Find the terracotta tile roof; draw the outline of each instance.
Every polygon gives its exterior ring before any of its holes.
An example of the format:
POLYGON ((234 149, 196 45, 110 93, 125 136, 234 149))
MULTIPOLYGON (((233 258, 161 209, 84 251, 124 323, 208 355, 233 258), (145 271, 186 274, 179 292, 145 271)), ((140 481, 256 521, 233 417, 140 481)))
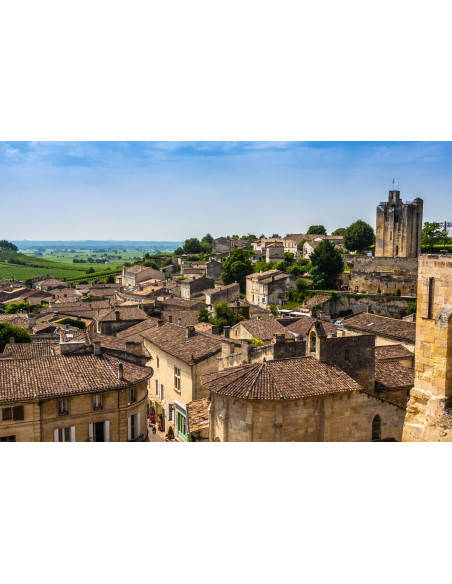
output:
POLYGON ((137 274, 141 272, 146 269, 147 269, 145 266, 141 265, 133 265, 133 266, 125 268, 125 273, 133 273, 137 274))
POLYGON ((388 360, 406 358, 414 358, 414 353, 410 351, 401 344, 395 344, 391 345, 375 346, 375 356, 377 360, 388 360))
POLYGON ((292 334, 274 318, 270 318, 264 319, 245 320, 233 326, 231 332, 231 338, 235 335, 235 331, 241 327, 242 327, 255 338, 265 341, 273 339, 275 333, 284 334, 286 338, 293 338, 293 334, 292 334))
POLYGON ((120 331, 116 333, 116 338, 120 339, 129 340, 136 340, 131 337, 138 337, 142 338, 141 335, 142 332, 150 329, 157 326, 158 318, 148 317, 148 319, 140 322, 132 326, 120 331))
POLYGON ((119 321, 142 320, 147 320, 148 316, 142 309, 136 306, 116 306, 98 319, 101 322, 112 321, 116 321, 116 312, 119 312, 119 321))
POLYGON ((125 388, 135 385, 146 380, 152 373, 152 369, 135 365, 122 360, 105 355, 99 357, 92 355, 58 355, 53 357, 40 357, 32 359, 0 359, 0 402, 8 402, 23 401, 72 395, 83 393, 125 388), (124 381, 118 381, 118 363, 122 363, 124 371, 124 381))
POLYGON ((53 356, 59 352, 59 342, 51 342, 13 343, 8 343, 5 347, 3 353, 0 357, 5 356, 15 359, 31 359, 36 357, 53 356))
POLYGON ((195 310, 205 303, 201 301, 197 300, 192 300, 180 298, 168 298, 163 301, 163 308, 165 309, 169 308, 173 310, 182 309, 191 309, 195 310))
POLYGON ((28 330, 30 326, 30 321, 26 315, 16 314, 0 314, 0 323, 7 322, 12 325, 28 330))
POLYGON ((201 399, 190 402, 187 404, 188 424, 189 429, 190 433, 197 432, 203 429, 208 428, 209 424, 208 413, 208 408, 209 404, 207 399, 201 399))
POLYGON ((398 319, 366 313, 362 313, 343 320, 343 327, 377 335, 385 336, 403 340, 411 344, 415 343, 416 324, 398 319))
POLYGON ((143 338, 158 347, 162 350, 187 363, 191 364, 196 363, 216 354, 221 351, 221 337, 214 335, 210 335, 196 332, 195 336, 187 338, 187 329, 170 323, 166 323, 160 327, 156 327, 142 333, 143 338))
POLYGON ((180 326, 185 327, 192 325, 197 325, 198 321, 197 316, 198 312, 189 310, 179 310, 175 311, 163 310, 161 314, 162 319, 169 323, 169 317, 172 317, 172 323, 180 326), (180 318, 180 323, 178 322, 180 318))
POLYGON ((411 389, 414 385, 414 368, 409 368, 396 361, 375 361, 375 390, 377 391, 403 389, 411 389))
POLYGON ((335 365, 325 362, 320 362, 311 356, 299 358, 276 360, 226 369, 220 372, 202 375, 201 384, 211 391, 229 396, 254 400, 287 400, 336 393, 344 393, 361 389, 360 385, 335 365))

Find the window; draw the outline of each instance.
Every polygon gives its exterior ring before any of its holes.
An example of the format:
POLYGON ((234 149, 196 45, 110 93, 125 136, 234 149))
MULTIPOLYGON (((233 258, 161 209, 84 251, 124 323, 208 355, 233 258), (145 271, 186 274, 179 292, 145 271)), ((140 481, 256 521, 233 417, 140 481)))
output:
POLYGON ((104 421, 102 422, 97 422, 89 424, 89 440, 93 442, 110 442, 110 421, 104 421))
POLYGON ((8 436, 0 437, 0 442, 16 442, 16 436, 14 435, 10 435, 12 436, 8 436))
POLYGON ((433 309, 434 287, 434 279, 433 277, 429 277, 428 284, 428 309, 427 318, 431 319, 433 316, 433 309))
POLYGON ((165 389, 163 385, 161 383, 160 388, 160 398, 163 403, 165 400, 165 389))
POLYGON ((62 416, 63 415, 69 415, 68 399, 60 399, 62 400, 58 400, 58 415, 62 416))
POLYGON ((176 411, 176 428, 177 434, 181 437, 186 438, 186 417, 182 413, 177 410, 176 411))
POLYGON ((136 402, 136 388, 132 388, 131 390, 130 388, 130 403, 132 403, 136 402))
POLYGON ((101 394, 97 394, 93 396, 93 409, 96 410, 102 410, 103 408, 103 395, 101 394))
POLYGON ((381 439, 381 419, 379 415, 376 415, 373 420, 372 425, 372 441, 379 440, 381 439))
POLYGON ((24 420, 24 407, 22 406, 15 406, 17 407, 4 408, 2 413, 3 421, 15 421, 24 420))
POLYGON ((75 426, 71 426, 73 427, 60 428, 54 429, 54 442, 75 442, 75 426))
POLYGON ((159 393, 159 384, 158 380, 155 380, 155 394, 158 395, 159 393))
POLYGON ((157 355, 156 360, 157 370, 159 367, 159 358, 157 355))
POLYGON ((167 415, 169 423, 170 422, 174 422, 174 407, 172 404, 168 404, 168 415, 167 415))
POLYGON ((181 390, 181 375, 180 368, 174 367, 174 387, 176 391, 180 392, 181 390))
POLYGON ((139 439, 141 435, 140 430, 141 416, 140 412, 128 417, 128 440, 133 441, 139 439))

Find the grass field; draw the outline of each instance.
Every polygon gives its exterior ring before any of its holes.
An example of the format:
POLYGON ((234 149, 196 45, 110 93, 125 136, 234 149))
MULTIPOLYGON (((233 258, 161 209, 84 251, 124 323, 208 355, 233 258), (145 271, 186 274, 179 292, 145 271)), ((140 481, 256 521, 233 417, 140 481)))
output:
POLYGON ((101 272, 109 272, 121 268, 125 262, 132 262, 139 257, 136 250, 132 252, 125 251, 120 253, 121 259, 114 258, 108 259, 108 262, 73 263, 74 258, 85 261, 89 258, 96 259, 103 257, 103 253, 86 250, 79 250, 75 249, 74 252, 56 252, 52 250, 47 250, 40 256, 33 255, 32 250, 27 250, 27 253, 4 251, 0 252, 0 279, 14 279, 24 281, 30 278, 48 275, 59 279, 89 276, 86 272, 91 268, 101 276, 101 272), (8 263, 9 259, 16 259, 22 263, 8 263))

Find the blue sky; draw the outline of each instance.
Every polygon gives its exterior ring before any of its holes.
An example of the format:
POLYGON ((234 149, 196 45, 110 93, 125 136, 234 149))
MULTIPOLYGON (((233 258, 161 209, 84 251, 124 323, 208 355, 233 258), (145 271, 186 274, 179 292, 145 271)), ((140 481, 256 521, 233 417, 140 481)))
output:
POLYGON ((304 232, 310 224, 324 224, 329 232, 361 218, 375 226, 375 206, 386 198, 393 179, 399 180, 402 198, 408 201, 419 195, 424 199, 424 220, 452 220, 452 143, 448 142, 0 142, 0 204, 1 220, 0 238, 37 240, 86 239, 180 240, 192 236, 201 237, 208 231, 214 236, 249 233, 262 234, 304 232))

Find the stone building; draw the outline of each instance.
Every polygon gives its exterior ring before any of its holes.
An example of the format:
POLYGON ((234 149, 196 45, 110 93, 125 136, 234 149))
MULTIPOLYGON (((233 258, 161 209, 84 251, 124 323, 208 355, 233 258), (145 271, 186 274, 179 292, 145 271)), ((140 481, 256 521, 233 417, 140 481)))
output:
POLYGON ((165 274, 159 270, 141 265, 134 265, 127 268, 123 266, 122 273, 120 280, 120 284, 123 286, 130 286, 134 287, 143 282, 149 280, 165 280, 165 274))
POLYGON ((352 288, 364 292, 377 293, 379 289, 382 293, 400 290, 401 294, 414 296, 417 285, 417 258, 421 251, 423 204, 422 199, 417 198, 410 202, 403 203, 400 197, 400 191, 389 191, 388 201, 380 203, 377 207, 376 218, 376 234, 375 257, 353 256, 353 267, 350 273, 343 273, 343 282, 352 288))
POLYGON ((287 292, 295 287, 294 282, 295 278, 285 272, 278 270, 269 270, 265 272, 255 273, 246 276, 246 299, 248 303, 267 310, 271 303, 277 306, 282 306, 285 302, 287 296, 287 292))
POLYGON ((368 313, 363 313, 346 318, 342 320, 342 327, 348 335, 374 334, 376 338, 375 344, 378 346, 385 345, 392 345, 396 342, 401 344, 408 350, 414 351, 416 336, 416 324, 412 322, 382 316, 368 313))
POLYGON ((403 441, 452 441, 452 253, 443 255, 421 255, 419 260, 418 309, 416 324, 415 373, 414 387, 411 391, 403 433, 403 441))
POLYGON ((197 332, 193 326, 184 327, 161 321, 158 327, 142 332, 144 346, 152 356, 150 363, 154 371, 153 384, 148 396, 156 409, 157 417, 161 416, 161 427, 167 430, 170 424, 173 428, 176 438, 187 442, 190 431, 187 414, 187 403, 208 397, 209 392, 201 384, 201 374, 218 370, 218 363, 217 359, 221 350, 222 340, 219 335, 205 334, 197 332))
POLYGON ((8 352, 0 358, 0 441, 34 442, 139 441, 147 438, 146 408, 148 379, 152 376, 152 369, 104 354, 99 343, 91 347, 91 354, 74 354, 71 349, 79 350, 81 343, 60 343, 60 349, 64 344, 64 354, 58 354, 47 344, 27 345, 27 350, 8 352))
POLYGON ((181 298, 190 299, 194 295, 211 288, 214 286, 214 279, 203 276, 195 278, 189 278, 185 280, 181 280, 180 285, 180 292, 181 298))
POLYGON ((388 201, 380 203, 377 208, 375 254, 376 257, 387 257, 392 258, 396 257, 411 258, 415 258, 419 256, 421 252, 421 242, 423 207, 423 202, 421 198, 416 198, 411 202, 403 203, 400 197, 400 191, 393 190, 389 192, 388 201))

